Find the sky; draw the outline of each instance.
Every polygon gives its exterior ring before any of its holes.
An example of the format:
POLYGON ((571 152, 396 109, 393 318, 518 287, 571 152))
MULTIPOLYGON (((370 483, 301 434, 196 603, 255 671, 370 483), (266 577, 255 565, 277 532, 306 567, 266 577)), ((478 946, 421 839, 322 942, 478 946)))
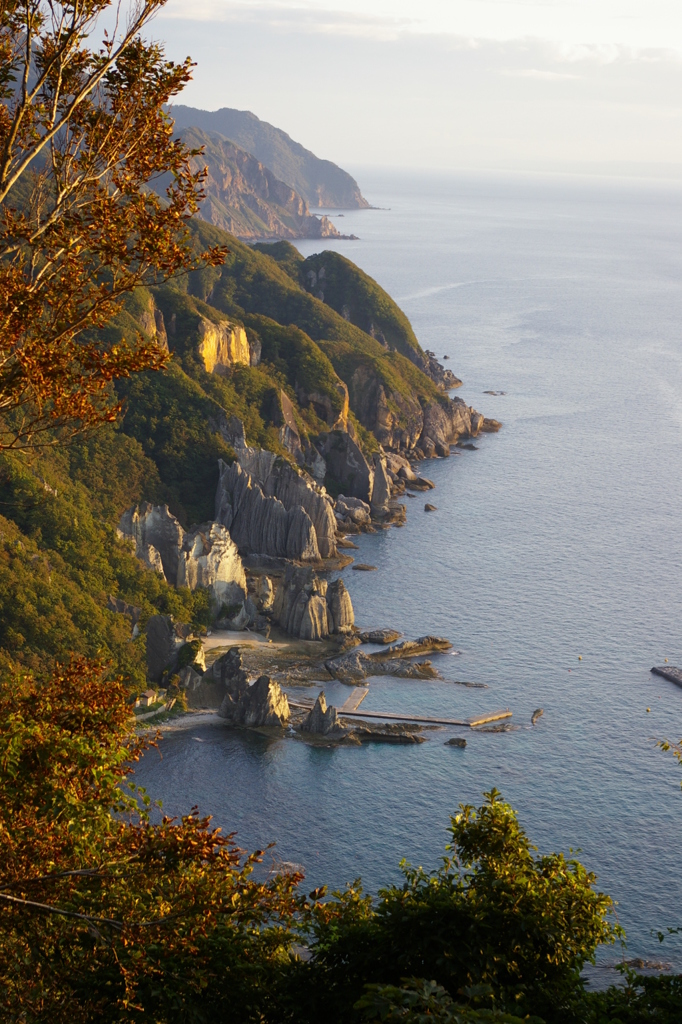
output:
POLYGON ((503 169, 682 177, 682 2, 670 0, 170 0, 150 29, 174 59, 191 55, 198 65, 181 101, 207 110, 227 106, 251 110, 320 155, 350 168, 368 166, 425 169, 503 169))

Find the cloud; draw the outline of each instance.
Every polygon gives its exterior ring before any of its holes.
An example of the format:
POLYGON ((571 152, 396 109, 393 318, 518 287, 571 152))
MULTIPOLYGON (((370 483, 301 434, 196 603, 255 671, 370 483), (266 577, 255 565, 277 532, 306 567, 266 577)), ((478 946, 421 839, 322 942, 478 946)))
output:
POLYGON ((370 38, 379 41, 391 41, 417 27, 418 23, 414 19, 402 17, 390 17, 316 8, 307 5, 273 0, 193 0, 190 8, 187 0, 171 0, 163 12, 163 17, 192 21, 257 24, 272 30, 288 33, 294 32, 309 35, 339 35, 360 38, 370 38))
MULTIPOLYGON (((439 28, 430 8, 422 11, 425 17, 414 17, 415 4, 406 1, 389 5, 383 0, 366 0, 366 10, 353 9, 357 0, 323 0, 170 0, 159 15, 160 20, 248 25, 285 34, 337 36, 390 43, 416 37, 456 49, 476 49, 490 45, 532 45, 545 47, 551 62, 607 64, 637 61, 649 63, 682 59, 682 49, 671 47, 636 46, 610 42, 571 42, 549 31, 550 25, 534 24, 532 33, 519 24, 516 31, 498 37, 489 35, 480 21, 473 32, 456 18, 447 18, 439 28)), ((511 7, 547 9, 574 5, 574 0, 511 0, 511 7)), ((510 0, 480 0, 481 7, 509 5, 510 0)), ((527 68, 529 78, 536 68, 527 68)), ((479 0, 469 0, 469 4, 475 6, 479 0)), ((674 43, 674 32, 669 39, 674 43)))
POLYGON ((532 69, 501 69, 498 73, 506 77, 525 78, 553 81, 554 80, 575 80, 580 79, 584 76, 570 73, 557 72, 549 70, 532 69))

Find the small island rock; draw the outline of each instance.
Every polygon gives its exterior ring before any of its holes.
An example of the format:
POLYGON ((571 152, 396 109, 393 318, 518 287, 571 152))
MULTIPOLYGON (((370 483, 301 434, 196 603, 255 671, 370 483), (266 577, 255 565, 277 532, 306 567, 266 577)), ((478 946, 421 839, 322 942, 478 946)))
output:
POLYGON ((313 707, 301 725, 301 731, 313 734, 327 734, 333 729, 338 727, 338 718, 337 709, 333 706, 327 706, 324 692, 320 692, 313 707))

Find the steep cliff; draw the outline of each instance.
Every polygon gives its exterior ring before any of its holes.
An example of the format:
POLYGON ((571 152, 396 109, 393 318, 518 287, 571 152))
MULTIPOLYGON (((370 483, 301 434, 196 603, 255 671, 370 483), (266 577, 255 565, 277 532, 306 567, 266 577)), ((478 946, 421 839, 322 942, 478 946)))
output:
POLYGON ((271 452, 247 450, 239 454, 248 468, 244 468, 238 461, 229 466, 221 460, 219 467, 220 473, 215 502, 215 519, 228 529, 238 548, 244 554, 259 554, 302 561, 315 561, 336 556, 336 524, 331 500, 316 490, 312 482, 300 477, 291 466, 280 460, 276 466, 271 452))
POLYGON ((194 127, 210 132, 216 132, 229 139, 254 156, 278 178, 292 187, 313 207, 360 209, 369 205, 361 194, 358 184, 349 174, 330 161, 320 159, 291 138, 287 133, 259 119, 250 112, 225 107, 215 111, 206 111, 178 104, 172 107, 171 114, 178 129, 194 127))
POLYGON ((215 602, 229 606, 243 604, 246 599, 247 586, 244 568, 235 543, 226 528, 219 523, 210 522, 196 526, 186 533, 167 505, 157 506, 146 502, 128 509, 120 518, 117 533, 120 539, 131 543, 136 556, 149 568, 161 573, 167 582, 176 587, 185 587, 192 591, 202 588, 210 591, 215 602))
POLYGON ((350 632, 354 624, 354 615, 350 597, 341 579, 330 584, 315 574, 312 569, 289 566, 283 579, 279 584, 273 606, 273 616, 282 628, 290 634, 305 640, 320 640, 330 635, 350 632))
MULTIPOLYGON (((253 155, 220 134, 190 127, 180 133, 182 139, 192 149, 202 149, 202 153, 191 161, 194 170, 208 169, 203 191, 207 194, 201 205, 200 214, 203 219, 245 240, 272 238, 315 238, 342 237, 328 218, 315 216, 310 213, 308 202, 289 185, 282 181, 253 155)), ((158 186, 163 189, 165 182, 161 181, 158 186)))
MULTIPOLYGON (((313 562, 336 554, 337 529, 359 529, 371 516, 390 516, 392 494, 406 485, 419 486, 407 457, 448 454, 451 441, 498 427, 459 399, 451 400, 396 303, 358 269, 325 253, 306 262, 287 241, 252 247, 198 218, 188 226, 200 247, 218 243, 228 249, 224 264, 182 276, 161 287, 134 291, 106 330, 110 340, 132 340, 138 332, 171 353, 164 372, 134 375, 116 386, 123 408, 122 420, 64 449, 45 449, 34 464, 20 466, 16 460, 0 458, 0 494, 3 510, 0 550, 5 582, 0 595, 0 655, 40 670, 54 658, 67 659, 70 651, 93 655, 102 650, 115 669, 143 682, 145 625, 150 615, 175 616, 176 622, 209 626, 218 604, 233 607, 245 592, 239 551, 313 562), (121 531, 132 543, 117 543, 113 529, 128 508, 121 531), (334 505, 328 495, 345 495, 334 505)), ((309 631, 344 619, 343 596, 329 587, 325 596, 310 590, 309 631)), ((255 614, 255 605, 243 598, 244 620, 255 614)))

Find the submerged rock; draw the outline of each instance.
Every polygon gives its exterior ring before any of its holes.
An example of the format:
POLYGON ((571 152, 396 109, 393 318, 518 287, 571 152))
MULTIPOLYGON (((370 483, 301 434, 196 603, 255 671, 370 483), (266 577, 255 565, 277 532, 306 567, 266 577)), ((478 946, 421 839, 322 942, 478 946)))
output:
POLYGON ((409 483, 410 488, 414 490, 423 491, 431 490, 435 488, 435 484, 427 478, 419 476, 415 476, 409 483))
POLYGON ((534 711, 531 720, 533 727, 539 719, 544 713, 544 710, 541 708, 539 708, 534 711))
POLYGON ((458 737, 453 737, 446 741, 445 745, 451 746, 459 748, 465 748, 467 744, 466 739, 458 737))
POLYGON ((357 743, 376 742, 411 745, 423 743, 426 739, 421 734, 421 726, 404 723, 366 723, 353 724, 348 732, 345 742, 353 742, 357 743))
POLYGON ((367 643, 385 645, 393 643, 399 639, 402 634, 395 630, 388 628, 362 632, 358 635, 361 643, 367 643))

